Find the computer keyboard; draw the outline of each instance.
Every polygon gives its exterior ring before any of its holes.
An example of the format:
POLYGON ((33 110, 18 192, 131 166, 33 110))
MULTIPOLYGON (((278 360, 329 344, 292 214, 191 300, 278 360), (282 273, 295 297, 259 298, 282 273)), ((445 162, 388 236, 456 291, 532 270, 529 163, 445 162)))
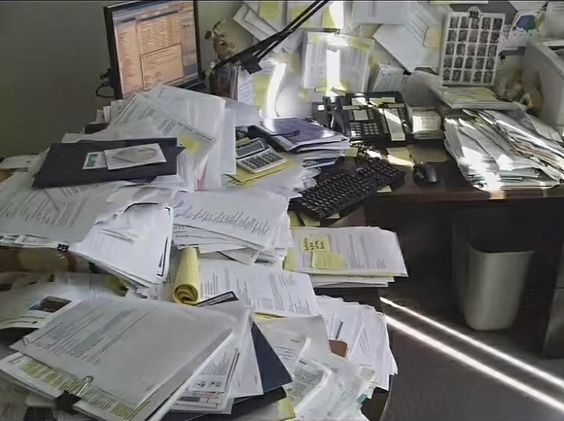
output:
POLYGON ((365 199, 373 195, 383 187, 401 182, 405 176, 404 172, 392 166, 389 162, 376 158, 366 161, 364 166, 351 171, 343 170, 329 174, 325 177, 320 177, 316 186, 302 192, 302 197, 292 200, 292 205, 297 211, 302 212, 318 220, 324 219, 360 203, 365 199))

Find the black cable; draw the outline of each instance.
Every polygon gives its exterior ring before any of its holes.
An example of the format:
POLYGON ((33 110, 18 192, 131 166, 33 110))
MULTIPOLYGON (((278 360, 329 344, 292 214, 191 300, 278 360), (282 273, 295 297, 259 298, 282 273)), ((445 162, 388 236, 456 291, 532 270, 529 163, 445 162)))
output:
POLYGON ((240 64, 248 70, 252 67, 260 69, 258 64, 263 57, 271 51, 299 28, 306 21, 325 5, 330 0, 315 0, 301 13, 284 28, 279 32, 238 53, 231 57, 215 65, 212 71, 216 71, 227 64, 240 64), (251 66, 251 62, 257 65, 251 66))
POLYGON ((280 32, 281 36, 274 42, 256 55, 256 59, 260 61, 289 36, 295 32, 300 27, 318 11, 325 6, 325 5, 330 0, 322 0, 317 2, 311 3, 309 7, 305 10, 291 22, 280 32))
POLYGON ((95 93, 96 96, 99 97, 106 99, 115 99, 115 96, 113 95, 110 96, 101 94, 100 91, 102 88, 106 87, 110 87, 109 84, 103 82, 96 88, 95 93))

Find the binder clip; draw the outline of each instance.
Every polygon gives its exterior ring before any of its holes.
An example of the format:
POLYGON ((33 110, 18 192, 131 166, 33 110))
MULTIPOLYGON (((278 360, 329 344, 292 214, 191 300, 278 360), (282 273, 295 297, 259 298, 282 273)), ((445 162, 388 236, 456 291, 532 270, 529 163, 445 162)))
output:
POLYGON ((69 247, 68 245, 59 243, 57 247, 57 250, 60 252, 68 252, 69 247))
POLYGON ((59 396, 54 400, 56 408, 70 414, 74 414, 77 412, 73 410, 73 405, 80 401, 82 395, 90 385, 93 381, 93 376, 88 376, 84 378, 83 383, 79 388, 77 392, 73 394, 66 390, 59 396))

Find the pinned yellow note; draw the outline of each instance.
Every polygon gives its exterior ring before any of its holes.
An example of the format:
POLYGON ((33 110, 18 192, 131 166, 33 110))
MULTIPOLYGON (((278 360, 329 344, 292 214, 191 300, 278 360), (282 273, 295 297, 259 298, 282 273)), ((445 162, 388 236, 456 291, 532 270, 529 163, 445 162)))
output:
POLYGON ((283 5, 281 1, 275 0, 260 0, 259 3, 259 17, 267 21, 272 22, 272 21, 277 22, 282 20, 283 5))
POLYGON ((254 96, 253 100, 255 105, 262 109, 264 109, 266 105, 266 100, 268 89, 272 76, 273 75, 267 74, 256 74, 258 75, 253 75, 254 79, 253 78, 254 90, 254 96))
POLYGON ((316 269, 327 270, 346 270, 346 257, 341 254, 332 253, 328 252, 315 252, 312 256, 312 267, 316 269))
POLYGON ((442 37, 442 25, 435 25, 428 28, 425 35, 424 42, 424 46, 428 48, 439 49, 441 45, 442 37))
POLYGON ((322 20, 322 24, 323 28, 338 29, 339 29, 339 27, 336 22, 332 12, 330 9, 323 11, 322 20))
POLYGON ((330 252, 331 250, 330 240, 329 236, 312 236, 310 237, 304 237, 301 242, 301 250, 308 252, 330 252))

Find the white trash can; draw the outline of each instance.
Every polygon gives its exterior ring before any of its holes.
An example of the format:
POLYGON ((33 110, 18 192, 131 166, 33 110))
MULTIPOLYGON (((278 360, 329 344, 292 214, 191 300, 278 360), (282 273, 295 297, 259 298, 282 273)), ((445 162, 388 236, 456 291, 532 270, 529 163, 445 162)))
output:
POLYGON ((507 215, 484 210, 475 212, 466 212, 453 219, 453 278, 460 308, 468 325, 477 330, 492 330, 510 328, 518 312, 521 295, 527 276, 529 264, 533 251, 529 249, 526 233, 519 230, 507 215))

